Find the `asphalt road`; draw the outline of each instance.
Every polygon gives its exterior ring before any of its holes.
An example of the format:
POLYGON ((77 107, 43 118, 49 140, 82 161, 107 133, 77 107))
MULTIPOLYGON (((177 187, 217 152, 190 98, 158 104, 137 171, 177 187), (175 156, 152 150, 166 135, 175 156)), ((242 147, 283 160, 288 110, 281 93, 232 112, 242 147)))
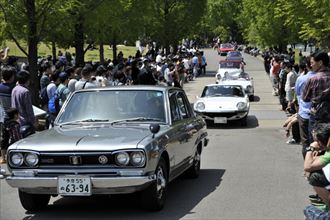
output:
MULTIPOLYGON (((277 98, 271 95, 271 87, 268 77, 263 70, 262 60, 245 55, 246 71, 254 78, 255 84, 256 101, 252 102, 247 127, 243 128, 233 122, 226 125, 209 126, 208 130, 210 141, 209 145, 204 149, 202 156, 202 170, 199 178, 195 180, 180 178, 169 184, 168 196, 165 208, 159 212, 149 212, 139 208, 139 201, 136 197, 131 195, 91 197, 85 198, 52 198, 51 203, 46 210, 35 213, 28 213, 21 207, 16 189, 10 188, 5 181, 0 181, 0 220, 22 219, 26 220, 53 219, 254 219, 303 219, 303 209, 308 203, 308 195, 313 192, 303 176, 303 163, 300 145, 287 145, 282 127, 285 115, 280 109, 277 98)), ((207 75, 185 85, 185 89, 192 103, 200 94, 204 85, 214 82, 214 76, 220 58, 214 50, 205 50, 208 62, 207 75)))

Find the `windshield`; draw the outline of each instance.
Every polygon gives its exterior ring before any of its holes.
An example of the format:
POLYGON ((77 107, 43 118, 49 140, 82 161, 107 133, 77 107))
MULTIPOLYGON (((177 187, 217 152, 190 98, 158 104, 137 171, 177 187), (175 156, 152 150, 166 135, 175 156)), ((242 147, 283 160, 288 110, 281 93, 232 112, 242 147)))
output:
POLYGON ((240 67, 240 62, 221 62, 220 64, 220 68, 234 68, 239 69, 240 67))
POLYGON ((230 44, 221 44, 221 48, 231 48, 234 47, 230 44))
POLYGON ((127 122, 134 122, 151 121, 166 122, 163 92, 150 90, 121 90, 113 91, 110 90, 106 91, 88 91, 75 93, 66 106, 63 112, 58 119, 57 124, 68 124, 76 122, 117 122, 122 120, 131 119, 127 122))
POLYGON ((249 75, 247 73, 240 71, 235 71, 231 72, 225 72, 224 75, 223 80, 250 80, 249 75))
POLYGON ((203 91, 202 96, 203 97, 222 96, 229 96, 244 97, 244 92, 242 91, 242 87, 237 85, 215 85, 211 86, 206 86, 203 91))
POLYGON ((230 57, 241 57, 242 56, 240 52, 238 51, 233 51, 229 52, 227 56, 230 57))

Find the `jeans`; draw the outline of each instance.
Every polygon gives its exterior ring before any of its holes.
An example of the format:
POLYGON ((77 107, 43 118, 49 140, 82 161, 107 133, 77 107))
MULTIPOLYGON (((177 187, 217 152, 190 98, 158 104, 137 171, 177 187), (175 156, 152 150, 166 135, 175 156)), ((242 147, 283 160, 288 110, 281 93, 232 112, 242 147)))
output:
POLYGON ((323 211, 316 207, 312 205, 308 205, 304 210, 304 215, 305 215, 307 220, 329 220, 330 218, 330 211, 323 211))
POLYGON ((305 159, 306 152, 306 148, 309 146, 311 142, 309 134, 309 119, 305 119, 303 118, 298 114, 299 129, 300 133, 302 148, 303 159, 304 157, 305 159))

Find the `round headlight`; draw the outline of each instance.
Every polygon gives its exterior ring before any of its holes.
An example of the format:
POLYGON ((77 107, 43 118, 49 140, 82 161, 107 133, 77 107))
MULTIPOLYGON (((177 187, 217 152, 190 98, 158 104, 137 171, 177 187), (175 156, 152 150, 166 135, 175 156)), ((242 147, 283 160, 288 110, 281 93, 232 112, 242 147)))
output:
POLYGON ((13 153, 10 158, 11 162, 13 165, 18 167, 22 165, 24 160, 23 157, 22 153, 13 153))
POLYGON ((120 152, 116 154, 115 158, 117 165, 124 166, 128 164, 130 160, 128 153, 124 152, 120 152))
POLYGON ((34 153, 27 153, 25 156, 25 162, 27 166, 32 167, 36 166, 38 164, 39 160, 38 155, 34 153))
POLYGON ((218 73, 216 77, 219 81, 221 79, 221 75, 219 74, 218 73))
POLYGON ((132 152, 131 155, 131 161, 132 165, 137 166, 141 166, 143 165, 145 161, 145 157, 143 153, 141 152, 132 152))
POLYGON ((237 105, 238 110, 243 110, 247 107, 246 103, 242 102, 239 102, 237 105))
POLYGON ((250 85, 246 87, 246 91, 249 93, 252 92, 252 85, 251 87, 250 85))
POLYGON ((198 102, 196 105, 196 110, 201 111, 203 111, 205 108, 205 104, 202 102, 198 102))

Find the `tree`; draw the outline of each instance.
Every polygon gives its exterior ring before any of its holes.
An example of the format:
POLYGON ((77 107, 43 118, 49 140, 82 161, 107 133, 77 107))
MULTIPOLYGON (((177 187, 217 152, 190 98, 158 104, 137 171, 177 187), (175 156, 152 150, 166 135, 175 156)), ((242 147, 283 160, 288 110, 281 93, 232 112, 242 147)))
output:
POLYGON ((153 0, 149 6, 146 6, 146 10, 150 13, 146 19, 147 23, 146 22, 145 30, 146 36, 157 41, 166 48, 166 52, 169 53, 169 46, 171 45, 175 47, 182 38, 188 36, 193 33, 194 28, 198 23, 201 19, 206 9, 206 5, 207 1, 205 0, 153 0), (151 7, 148 11, 147 7, 151 7))
POLYGON ((3 17, 3 22, 1 23, 3 31, 2 37, 5 39, 10 39, 14 41, 20 50, 28 57, 29 67, 29 71, 31 75, 31 86, 33 97, 33 103, 38 104, 38 96, 39 82, 37 74, 38 72, 37 66, 38 48, 38 43, 43 40, 48 19, 51 11, 60 5, 63 5, 63 2, 58 0, 18 0, 14 1, 10 0, 0 0, 0 7, 3 17), (27 43, 27 52, 21 44, 22 41, 27 43))

